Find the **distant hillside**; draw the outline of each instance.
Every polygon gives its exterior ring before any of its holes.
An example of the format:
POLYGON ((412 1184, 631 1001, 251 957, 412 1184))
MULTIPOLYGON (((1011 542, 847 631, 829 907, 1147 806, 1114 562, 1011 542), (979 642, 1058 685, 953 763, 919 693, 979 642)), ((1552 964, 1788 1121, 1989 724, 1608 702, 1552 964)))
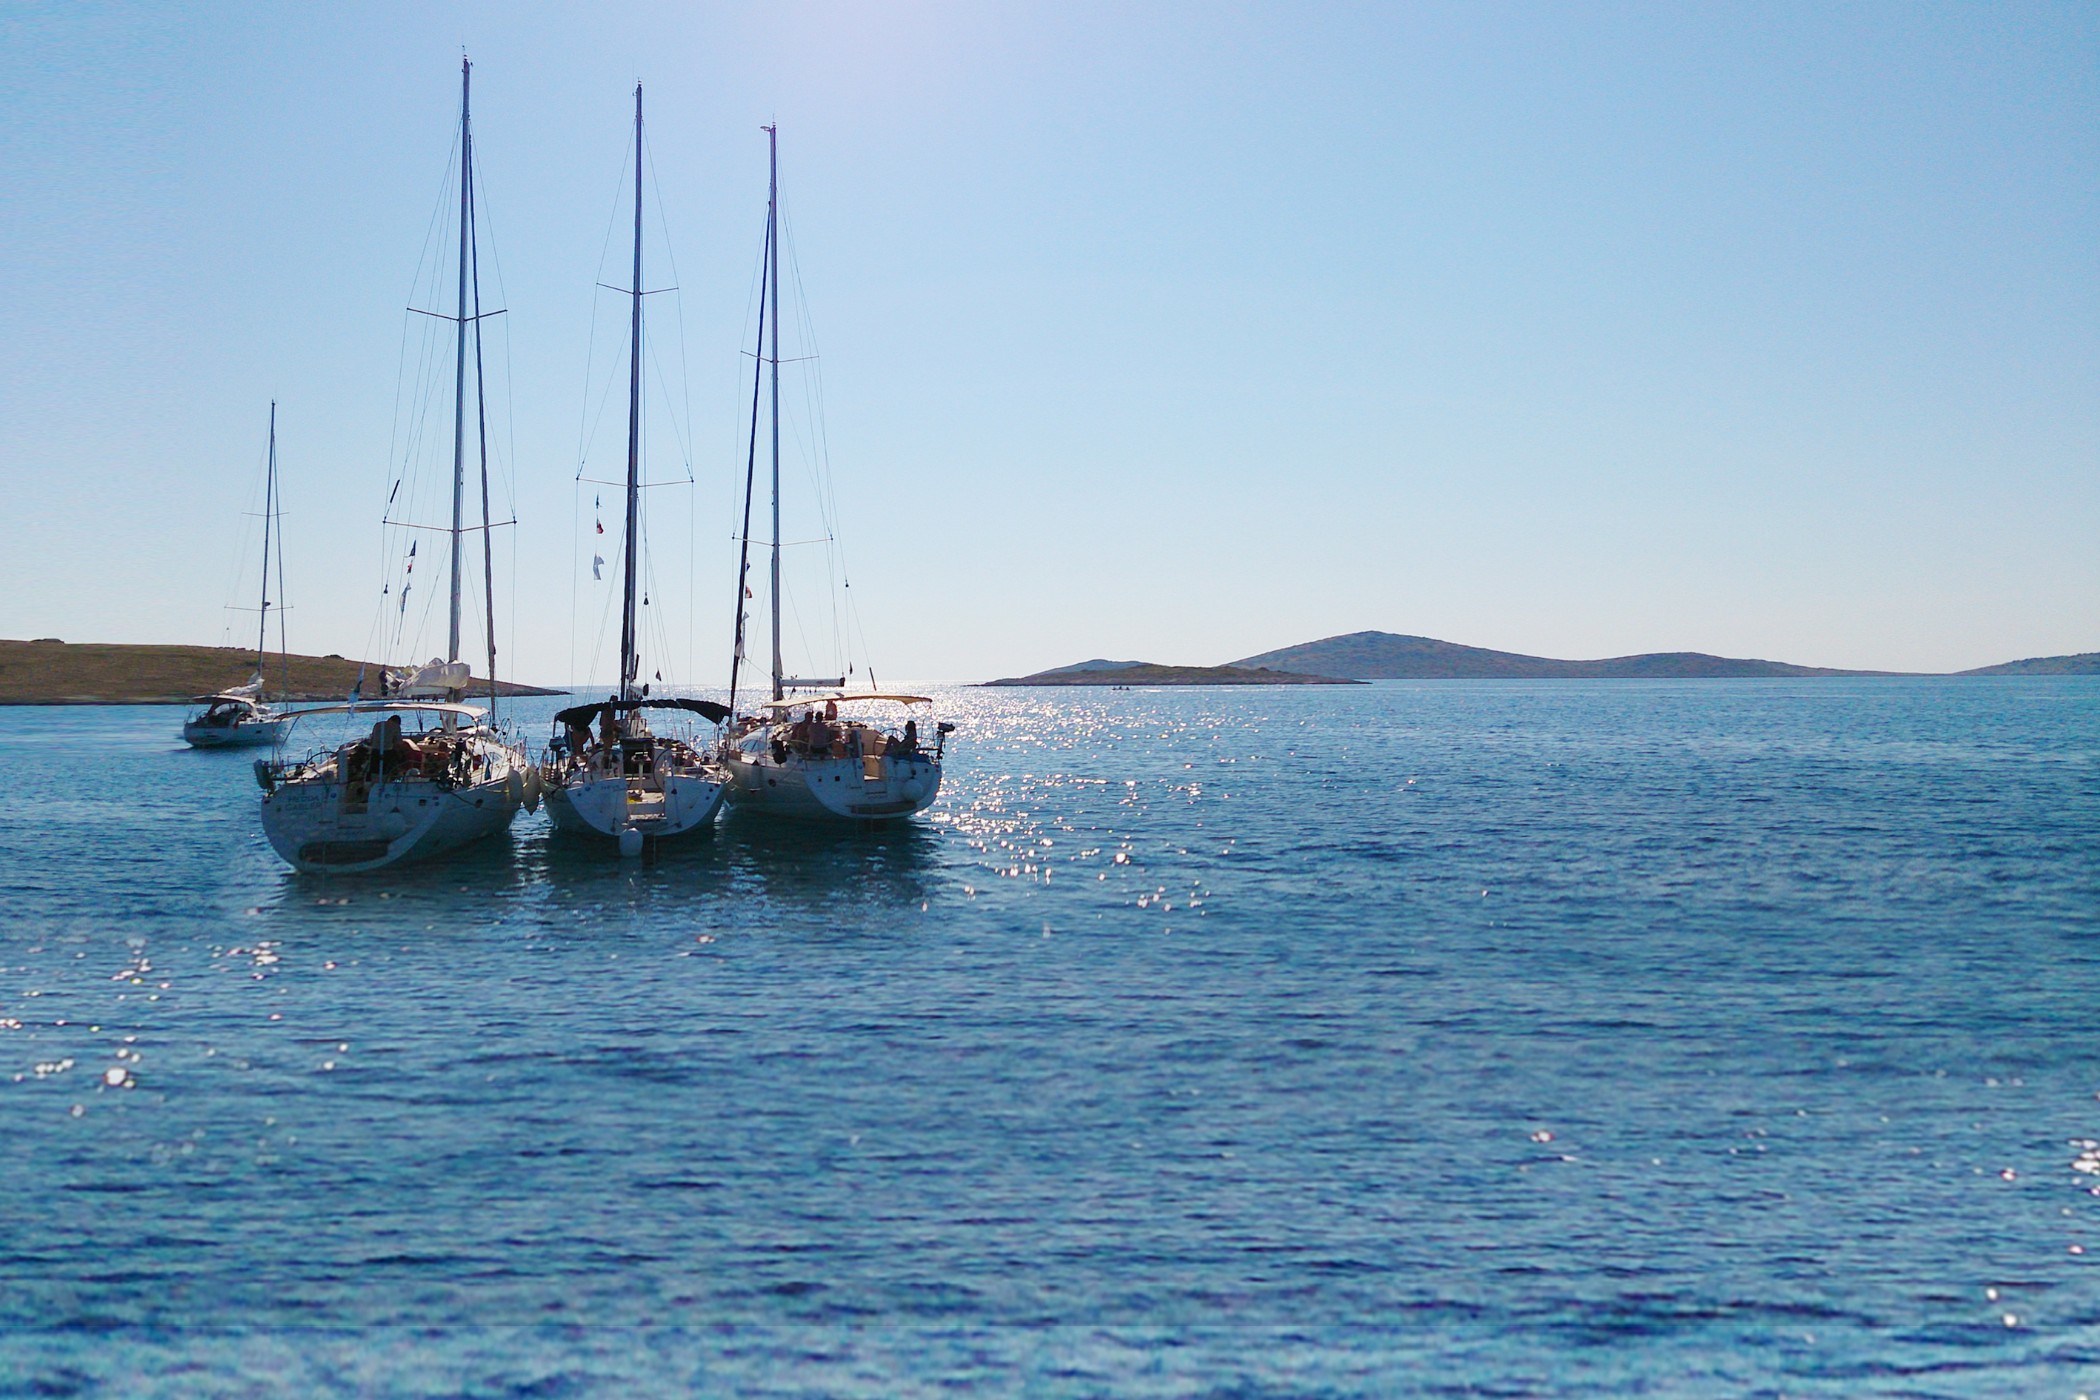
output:
MULTIPOLYGON (((248 681, 254 672, 253 650, 191 646, 72 644, 46 638, 38 641, 0 640, 0 704, 178 703, 248 681)), ((319 657, 296 655, 289 657, 289 695, 283 695, 287 680, 284 658, 270 657, 267 679, 269 695, 302 701, 342 700, 356 682, 361 663, 338 656, 319 657)), ((560 692, 502 682, 498 688, 502 695, 546 695, 560 692)), ((377 693, 380 666, 367 667, 367 692, 377 693)), ((476 679, 469 690, 486 695, 487 681, 476 679)))
POLYGON ((1232 663, 1235 667, 1271 667, 1363 679, 1737 678, 1865 675, 1885 673, 1825 669, 1761 660, 1727 658, 1692 652, 1645 654, 1589 661, 1559 660, 1458 645, 1424 637, 1365 631, 1267 652, 1232 663))
POLYGON ((1005 678, 985 683, 991 686, 1153 686, 1182 685, 1342 685, 1359 683, 1354 680, 1329 676, 1294 673, 1265 668, 1170 666, 1139 662, 1096 662, 1079 663, 1015 678, 1005 678))
POLYGON ((1057 675, 1069 673, 1121 670, 1145 666, 1150 663, 1135 661, 1116 661, 1098 658, 1036 673, 1040 675, 1057 675))
POLYGON ((1956 674, 1972 676, 2013 675, 2100 675, 2100 652, 2047 657, 2029 658, 1965 671, 1956 674))

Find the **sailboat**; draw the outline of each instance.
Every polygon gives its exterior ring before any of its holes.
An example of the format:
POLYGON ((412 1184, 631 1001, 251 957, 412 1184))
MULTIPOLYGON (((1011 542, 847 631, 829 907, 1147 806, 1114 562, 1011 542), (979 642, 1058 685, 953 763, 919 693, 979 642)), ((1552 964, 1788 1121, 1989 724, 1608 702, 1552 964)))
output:
POLYGON ((731 780, 729 798, 739 809, 762 815, 825 822, 861 823, 906 817, 931 805, 939 791, 946 739, 955 727, 944 721, 923 737, 913 708, 932 705, 929 697, 875 691, 846 693, 845 678, 790 678, 784 674, 782 658, 778 160, 777 127, 769 126, 769 190, 758 360, 754 373, 752 433, 736 600, 735 646, 729 700, 734 710, 746 635, 751 510, 755 479, 758 374, 771 370, 771 698, 759 707, 762 713, 741 719, 720 746, 720 758, 731 780), (900 729, 849 712, 852 706, 901 706, 905 717, 900 729), (797 699, 788 695, 794 690, 822 692, 797 699))
POLYGON ((701 746, 651 729, 647 711, 683 711, 718 723, 730 716, 729 708, 711 701, 648 697, 640 679, 637 599, 640 542, 643 247, 642 242, 642 86, 635 88, 635 192, 630 327, 630 376, 619 690, 602 702, 564 709, 555 715, 555 734, 539 770, 550 816, 558 830, 614 838, 622 856, 640 855, 646 842, 682 837, 709 827, 721 806, 727 777, 701 746))
POLYGON ((448 652, 407 676, 387 698, 295 711, 291 717, 380 715, 367 735, 299 761, 257 763, 263 831, 279 855, 303 873, 355 873, 434 856, 506 829, 521 806, 536 805, 536 775, 519 747, 506 741, 489 721, 496 703, 493 575, 485 403, 480 403, 482 353, 470 110, 471 63, 462 62, 460 233, 458 296, 453 320, 457 326, 448 652), (490 686, 487 709, 462 702, 472 669, 461 659, 463 503, 466 477, 466 372, 469 329, 473 333, 480 453, 490 686))
MULTIPOLYGON (((270 411, 256 671, 249 683, 191 700, 205 708, 187 719, 181 733, 185 741, 196 748, 248 747, 280 744, 293 723, 263 700, 268 621, 271 607, 270 590, 273 532, 278 508, 276 497, 276 404, 273 400, 270 411)), ((282 593, 282 537, 277 538, 278 592, 282 593)), ((280 651, 284 651, 283 622, 280 610, 280 651)))

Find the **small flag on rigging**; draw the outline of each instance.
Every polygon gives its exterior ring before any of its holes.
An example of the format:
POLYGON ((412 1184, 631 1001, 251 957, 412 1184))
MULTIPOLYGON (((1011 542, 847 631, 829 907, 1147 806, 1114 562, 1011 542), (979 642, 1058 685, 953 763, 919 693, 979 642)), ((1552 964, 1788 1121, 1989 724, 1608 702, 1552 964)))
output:
POLYGON ((594 580, 602 580, 601 568, 605 562, 604 557, 594 554, 593 563, 593 574, 594 580))

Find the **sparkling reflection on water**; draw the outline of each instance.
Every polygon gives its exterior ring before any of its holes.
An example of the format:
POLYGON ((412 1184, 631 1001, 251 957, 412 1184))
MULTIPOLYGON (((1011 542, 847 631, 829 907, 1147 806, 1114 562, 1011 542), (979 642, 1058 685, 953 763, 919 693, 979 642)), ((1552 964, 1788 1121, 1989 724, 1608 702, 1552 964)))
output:
POLYGON ((1022 1374, 1039 1393, 1702 1391, 2073 1394, 2094 1387, 2099 964, 2100 685, 2070 681, 1394 684, 1344 691, 942 692, 961 728, 940 804, 912 825, 841 834, 739 822, 639 863, 549 834, 542 817, 447 864, 334 881, 286 872, 260 839, 246 757, 180 751, 169 710, 0 710, 0 1153, 0 1377, 120 1392, 197 1373, 354 1390, 376 1375, 421 1375, 435 1392, 543 1393, 548 1378, 893 1395, 1022 1374))

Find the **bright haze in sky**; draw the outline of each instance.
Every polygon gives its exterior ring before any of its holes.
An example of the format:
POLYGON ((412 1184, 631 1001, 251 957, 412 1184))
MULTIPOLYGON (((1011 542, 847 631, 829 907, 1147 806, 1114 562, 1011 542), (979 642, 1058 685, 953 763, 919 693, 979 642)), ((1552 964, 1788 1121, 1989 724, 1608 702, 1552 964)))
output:
MULTIPOLYGON (((443 648, 441 535, 423 535, 410 611, 379 522, 393 480, 450 459, 450 328, 405 308, 448 311, 460 57, 472 57, 490 371, 499 618, 503 674, 540 682, 610 676, 619 533, 625 442, 625 303, 628 177, 632 84, 647 88, 649 272, 648 414, 649 672, 700 685, 726 678, 770 122, 779 122, 789 253, 790 670, 822 670, 839 633, 885 683, 1012 674, 1095 656, 1203 664, 1368 627, 1567 658, 1685 649, 1824 665, 1939 670, 2100 647, 2100 19, 2092 5, 1039 4, 463 6, 424 3, 277 7, 16 5, 1 13, 0 462, 6 497, 0 636, 236 643, 248 634, 267 405, 278 401, 291 647, 400 662, 443 648), (812 498, 811 365, 820 365, 834 552, 812 498), (852 606, 838 627, 823 569, 842 558, 852 606)), ((765 665, 764 570, 755 568, 752 658, 765 665)))

